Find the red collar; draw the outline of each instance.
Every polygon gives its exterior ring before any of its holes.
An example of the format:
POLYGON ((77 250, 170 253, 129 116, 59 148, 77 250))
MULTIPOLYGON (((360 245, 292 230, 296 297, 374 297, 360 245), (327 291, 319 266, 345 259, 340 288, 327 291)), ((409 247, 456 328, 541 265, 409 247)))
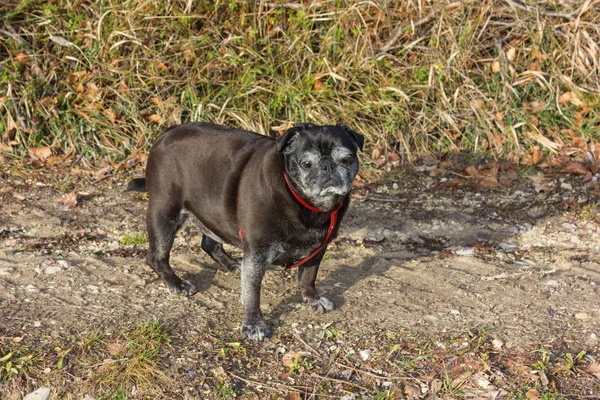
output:
MULTIPOLYGON (((338 213, 343 204, 343 200, 335 206, 331 211, 329 227, 325 237, 320 246, 306 257, 294 263, 285 264, 287 269, 293 269, 302 265, 310 260, 321 251, 328 242, 336 225, 338 217, 338 213)), ((286 183, 291 193, 298 202, 306 208, 314 212, 321 212, 319 213, 328 212, 310 205, 297 194, 290 184, 286 174, 284 171, 283 175, 286 183)), ((243 233, 240 227, 239 234, 240 238, 243 238, 243 233)))

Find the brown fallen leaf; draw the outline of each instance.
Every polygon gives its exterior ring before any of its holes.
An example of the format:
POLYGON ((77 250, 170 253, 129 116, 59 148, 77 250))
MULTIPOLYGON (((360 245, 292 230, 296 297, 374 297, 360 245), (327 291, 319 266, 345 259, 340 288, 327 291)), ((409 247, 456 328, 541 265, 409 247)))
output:
POLYGON ((421 389, 415 386, 411 385, 406 385, 404 388, 405 393, 408 399, 417 399, 421 397, 422 393, 421 394, 421 389))
POLYGON ((539 400, 541 397, 539 392, 535 389, 532 389, 525 393, 526 398, 530 400, 539 400))
POLYGON ((163 123, 163 119, 160 115, 156 114, 151 114, 153 115, 150 115, 146 118, 150 121, 158 124, 162 124, 163 123))
POLYGON ((28 150, 29 154, 32 159, 32 160, 37 161, 44 162, 47 158, 51 156, 52 154, 51 148, 47 146, 43 147, 37 147, 29 148, 28 150))
POLYGON ((494 73, 496 73, 500 72, 501 68, 500 63, 499 61, 494 61, 491 66, 491 71, 494 73))
POLYGON ((571 105, 580 106, 584 104, 582 100, 578 98, 576 94, 574 92, 570 91, 565 93, 559 97, 558 102, 560 105, 567 106, 571 105))
POLYGON ((498 173, 498 168, 497 166, 493 166, 489 168, 483 168, 479 170, 479 174, 483 175, 484 176, 496 176, 498 173))
POLYGON ((495 187, 499 185, 499 183, 496 177, 490 176, 484 176, 486 177, 482 177, 479 181, 479 185, 482 187, 495 187))
POLYGON ((588 171, 588 168, 583 164, 579 162, 574 162, 569 164, 561 171, 564 173, 575 175, 586 175, 588 171))
POLYGON ((595 362, 590 364, 585 368, 585 370, 586 372, 591 373, 600 373, 600 362, 595 362))
POLYGON ((533 164, 539 164, 543 159, 543 154, 540 147, 538 146, 534 146, 533 149, 533 153, 532 158, 533 164))
POLYGON ((62 209, 67 210, 69 210, 75 207, 77 203, 77 196, 73 190, 72 192, 64 194, 57 200, 62 209))
POLYGON ((592 180, 593 176, 594 175, 590 172, 592 171, 587 171, 587 172, 584 178, 583 177, 583 182, 586 183, 592 180))
POLYGON ((126 353, 126 349, 125 348, 121 343, 117 342, 111 342, 113 343, 109 343, 107 347, 108 353, 112 356, 118 355, 122 355, 126 353))
POLYGON ((286 367, 290 367, 294 362, 296 360, 300 357, 300 354, 294 351, 290 350, 282 357, 282 362, 286 367))
POLYGON ((302 400, 301 394, 298 392, 291 392, 287 394, 286 393, 285 400, 302 400))
POLYGON ((476 177, 479 173, 478 169, 474 166, 470 166, 466 168, 465 171, 470 177, 476 177))
POLYGON ((505 174, 500 177, 499 183, 504 186, 511 186, 514 181, 518 180, 518 173, 513 169, 510 170, 505 173, 507 174, 505 174))

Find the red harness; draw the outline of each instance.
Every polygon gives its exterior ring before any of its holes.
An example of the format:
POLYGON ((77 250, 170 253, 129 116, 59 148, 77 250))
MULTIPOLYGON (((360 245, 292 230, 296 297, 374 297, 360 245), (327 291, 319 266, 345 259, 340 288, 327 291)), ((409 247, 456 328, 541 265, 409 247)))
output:
MULTIPOLYGON (((307 262, 320 252, 327 243, 336 225, 339 211, 343 203, 343 200, 332 209, 330 217, 330 224, 328 230, 324 239, 319 247, 306 257, 294 263, 290 263, 285 266, 288 269, 293 269, 298 267, 307 262)), ((289 189, 297 201, 306 208, 314 212, 321 212, 319 213, 328 212, 312 206, 311 206, 296 193, 290 184, 287 176, 284 171, 283 175, 286 183, 289 189)), ((243 238, 243 233, 240 227, 239 232, 240 238, 243 238)))

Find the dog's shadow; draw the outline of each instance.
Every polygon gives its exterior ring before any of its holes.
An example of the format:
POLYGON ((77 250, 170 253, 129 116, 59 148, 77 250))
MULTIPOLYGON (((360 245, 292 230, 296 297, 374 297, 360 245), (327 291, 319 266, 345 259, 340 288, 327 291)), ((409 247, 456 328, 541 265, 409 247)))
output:
MULTIPOLYGON (((431 256, 445 247, 471 247, 479 243, 483 239, 487 246, 496 247, 515 233, 494 231, 481 229, 481 218, 460 210, 445 211, 441 210, 433 215, 424 215, 420 208, 411 210, 405 207, 396 212, 393 205, 388 205, 384 211, 379 207, 368 208, 364 207, 351 208, 342 224, 342 229, 337 239, 338 245, 328 249, 331 259, 323 261, 316 284, 318 293, 334 302, 336 309, 351 307, 345 293, 361 282, 377 276, 385 276, 390 268, 401 268, 410 272, 409 261, 431 256), (459 221, 463 228, 445 234, 442 241, 435 232, 424 234, 415 228, 415 221, 429 221, 435 219, 451 223, 459 221), (355 237, 369 235, 373 232, 381 232, 383 229, 404 234, 408 233, 408 238, 403 239, 393 238, 384 238, 378 243, 365 243, 357 245, 355 237), (365 255, 361 255, 363 247, 365 255)), ((285 298, 267 314, 267 319, 278 325, 279 317, 293 309, 297 303, 302 303, 301 296, 297 292, 285 298)))

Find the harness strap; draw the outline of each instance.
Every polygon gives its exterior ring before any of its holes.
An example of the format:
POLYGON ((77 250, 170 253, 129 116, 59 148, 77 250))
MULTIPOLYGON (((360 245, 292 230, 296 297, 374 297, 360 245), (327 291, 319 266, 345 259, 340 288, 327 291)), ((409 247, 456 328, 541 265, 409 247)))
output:
MULTIPOLYGON (((328 230, 324 239, 319 247, 306 257, 293 263, 289 263, 285 265, 286 269, 293 269, 298 267, 307 262, 320 252, 327 243, 331 236, 336 225, 339 211, 343 203, 343 201, 334 207, 330 215, 330 222, 328 230)), ((290 184, 287 176, 284 171, 283 175, 286 183, 296 200, 306 208, 314 212, 326 212, 309 204, 300 197, 294 190, 290 184)), ((240 238, 243 238, 243 232, 241 227, 239 233, 240 238)))

